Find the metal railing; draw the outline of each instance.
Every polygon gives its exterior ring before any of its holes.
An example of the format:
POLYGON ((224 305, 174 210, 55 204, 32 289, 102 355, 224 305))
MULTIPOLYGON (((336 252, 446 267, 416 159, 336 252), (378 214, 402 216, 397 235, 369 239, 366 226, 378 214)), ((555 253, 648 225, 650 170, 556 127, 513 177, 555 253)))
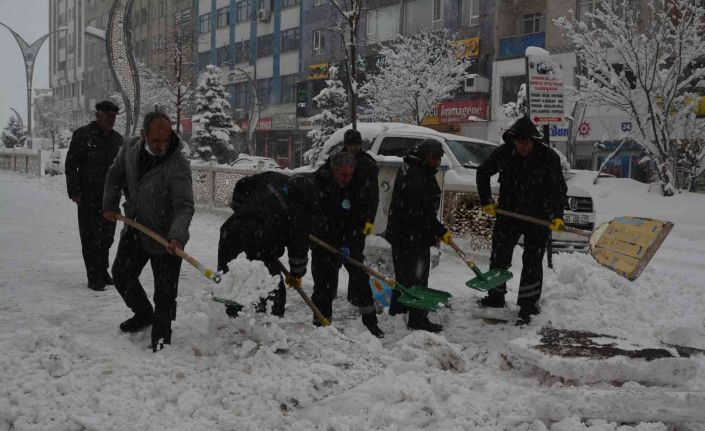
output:
POLYGON ((35 150, 20 148, 0 148, 0 169, 4 170, 13 171, 32 177, 37 177, 41 176, 41 150, 35 150))

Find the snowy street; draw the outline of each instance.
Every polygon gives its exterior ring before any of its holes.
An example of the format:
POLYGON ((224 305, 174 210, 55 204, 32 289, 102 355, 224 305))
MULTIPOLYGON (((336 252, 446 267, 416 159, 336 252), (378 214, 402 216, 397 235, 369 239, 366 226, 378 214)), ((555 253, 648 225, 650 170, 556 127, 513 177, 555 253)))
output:
MULTIPOLYGON (((2 170, 0 180, 0 430, 312 430, 532 430, 654 431, 703 429, 704 423, 676 423, 705 412, 703 356, 696 357, 697 374, 686 381, 664 375, 666 389, 701 395, 691 398, 692 411, 672 412, 670 424, 641 422, 637 416, 627 425, 614 422, 609 409, 619 410, 621 398, 608 395, 616 390, 657 393, 662 389, 629 381, 619 388, 606 383, 581 384, 557 379, 528 367, 513 366, 503 358, 509 351, 508 342, 546 327, 586 330, 625 338, 649 346, 678 335, 687 344, 705 343, 705 195, 684 193, 670 198, 647 192, 648 185, 627 179, 603 179, 593 187, 591 173, 580 171, 574 183, 592 192, 600 222, 623 214, 672 220, 676 226, 640 278, 633 283, 600 266, 587 254, 554 255, 555 272, 545 267, 541 314, 527 327, 488 323, 470 318, 470 306, 480 294, 463 286, 472 273, 444 246, 440 265, 431 271, 430 287, 453 293, 452 307, 430 316, 445 325, 440 335, 407 331, 403 317, 380 316, 380 326, 387 334, 380 342, 363 327, 354 308, 345 301, 347 278, 343 270, 331 328, 314 328, 308 308, 292 290, 284 319, 252 313, 252 301, 275 285, 263 265, 238 259, 220 285, 212 285, 187 263, 182 266, 172 344, 156 354, 149 349, 149 329, 132 335, 120 333, 117 325, 131 314, 113 287, 99 293, 87 289, 74 205, 66 196, 64 175, 34 179, 2 170), (210 292, 248 305, 239 318, 229 320, 222 305, 209 300, 210 292), (597 393, 589 403, 573 402, 589 390, 597 393)), ((198 209, 191 225, 191 239, 185 250, 207 265, 215 265, 219 228, 228 214, 198 209)), ((507 300, 515 306, 521 263, 521 249, 517 246, 507 300)), ((148 265, 141 279, 151 296, 153 279, 148 265)), ((642 403, 646 410, 659 410, 659 394, 642 403)), ((308 273, 303 286, 310 295, 313 282, 308 273)), ((599 366, 583 371, 599 376, 599 366)), ((487 268, 486 255, 478 263, 487 268)))

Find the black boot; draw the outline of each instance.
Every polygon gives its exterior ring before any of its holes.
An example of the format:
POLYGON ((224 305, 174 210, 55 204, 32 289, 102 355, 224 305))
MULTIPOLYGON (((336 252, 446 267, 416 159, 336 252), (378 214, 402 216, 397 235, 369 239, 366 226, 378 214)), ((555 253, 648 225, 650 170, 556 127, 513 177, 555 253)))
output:
POLYGON ((110 286, 114 285, 114 282, 107 270, 103 270, 100 276, 99 275, 99 280, 106 285, 110 285, 110 286))
POLYGON ((163 348, 164 344, 171 345, 171 335, 172 333, 170 325, 170 321, 166 322, 159 322, 154 324, 152 328, 151 337, 151 344, 150 346, 154 352, 163 348))
POLYGON ((120 331, 130 333, 136 332, 152 324, 153 316, 150 314, 136 314, 131 318, 127 319, 120 324, 120 331))
POLYGON ((477 301, 477 305, 481 307, 494 308, 501 308, 505 307, 505 300, 503 295, 496 295, 488 294, 488 295, 478 300, 477 301))
POLYGON ((269 297, 272 301, 271 314, 278 317, 283 317, 285 313, 286 297, 286 289, 282 283, 279 288, 271 292, 270 293, 269 297))
POLYGON ((427 312, 422 311, 418 310, 411 310, 409 313, 409 318, 407 328, 413 330, 422 330, 430 332, 435 333, 441 332, 443 328, 442 325, 433 323, 429 320, 427 316, 427 312))
POLYGON ((521 306, 517 316, 517 320, 516 321, 515 326, 521 326, 528 325, 531 321, 532 315, 537 315, 541 312, 535 304, 521 306))
POLYGON ((362 323, 369 331, 373 335, 378 338, 384 338, 384 332, 378 327, 377 322, 377 317, 375 312, 370 313, 366 313, 362 314, 362 323))
POLYGON ((105 283, 100 275, 93 272, 88 273, 88 282, 87 287, 92 290, 97 291, 105 291, 105 283))

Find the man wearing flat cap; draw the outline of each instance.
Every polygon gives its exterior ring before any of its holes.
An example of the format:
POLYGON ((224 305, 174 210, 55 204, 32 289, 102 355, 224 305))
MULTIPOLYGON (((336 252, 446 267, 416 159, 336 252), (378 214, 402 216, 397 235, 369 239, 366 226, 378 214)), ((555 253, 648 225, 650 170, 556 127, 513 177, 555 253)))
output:
POLYGON ((123 143, 123 137, 113 129, 119 109, 115 104, 109 101, 102 101, 95 105, 96 113, 96 120, 83 127, 76 129, 73 133, 66 159, 65 168, 68 196, 77 205, 79 230, 83 256, 87 274, 88 288, 97 291, 105 290, 105 286, 114 284, 108 272, 108 254, 114 239, 116 224, 102 217, 103 191, 107 172, 123 143))

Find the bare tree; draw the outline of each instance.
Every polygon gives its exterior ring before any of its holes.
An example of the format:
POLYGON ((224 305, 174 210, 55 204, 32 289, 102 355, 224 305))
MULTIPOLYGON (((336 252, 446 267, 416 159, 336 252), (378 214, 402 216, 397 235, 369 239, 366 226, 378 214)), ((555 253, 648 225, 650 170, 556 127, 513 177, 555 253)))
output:
MULTIPOLYGON (((605 0, 588 17, 593 22, 587 23, 571 17, 562 17, 554 21, 574 44, 582 72, 578 76, 581 86, 575 91, 576 100, 592 106, 604 106, 618 110, 630 117, 635 125, 634 138, 654 157, 663 195, 672 195, 679 186, 677 166, 682 153, 678 151, 677 138, 682 137, 687 127, 703 128, 702 122, 692 122, 694 104, 699 98, 696 90, 703 85, 705 69, 702 59, 705 54, 702 25, 705 20, 705 9, 693 0, 647 0, 646 5, 647 13, 642 14, 627 0, 605 0)), ((702 160, 702 147, 694 159, 702 160)))

